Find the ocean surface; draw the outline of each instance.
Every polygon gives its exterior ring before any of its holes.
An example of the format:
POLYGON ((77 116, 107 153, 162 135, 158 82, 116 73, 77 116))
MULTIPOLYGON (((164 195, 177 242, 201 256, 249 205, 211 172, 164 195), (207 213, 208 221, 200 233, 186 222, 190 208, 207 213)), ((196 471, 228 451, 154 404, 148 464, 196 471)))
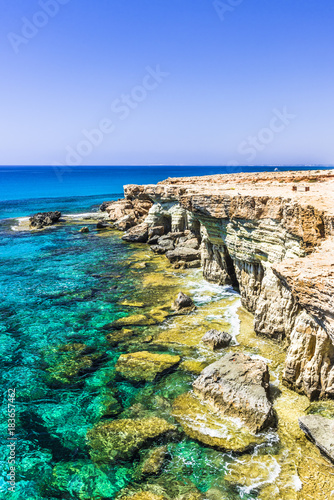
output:
MULTIPOLYGON (((13 231, 15 217, 27 216, 38 211, 60 210, 66 214, 97 211, 100 202, 121 196, 123 185, 129 183, 153 183, 170 176, 195 175, 224 172, 221 168, 133 168, 76 168, 59 178, 52 168, 31 167, 9 168, 1 167, 0 172, 0 324, 1 450, 0 499, 28 500, 61 499, 113 499, 125 487, 145 488, 151 482, 158 491, 174 492, 172 498, 188 492, 195 486, 201 493, 217 487, 232 499, 257 498, 255 489, 231 486, 224 480, 227 465, 239 458, 204 446, 182 434, 167 444, 166 459, 159 478, 141 477, 138 471, 142 451, 131 458, 103 464, 92 462, 86 433, 101 421, 128 418, 161 417, 174 424, 171 407, 174 399, 190 389, 195 375, 186 371, 176 370, 152 382, 132 382, 119 376, 115 367, 120 354, 141 350, 181 355, 185 359, 197 358, 191 348, 151 345, 149 338, 165 334, 166 328, 177 329, 183 326, 167 320, 161 325, 136 327, 130 342, 110 342, 108 325, 119 318, 144 313, 151 314, 153 306, 166 307, 181 288, 193 296, 198 307, 197 321, 202 321, 204 330, 214 321, 229 329, 237 342, 240 324, 235 312, 239 299, 233 290, 206 283, 197 270, 166 271, 164 256, 154 256, 146 247, 124 243, 116 231, 100 232, 91 224, 89 234, 78 233, 83 224, 71 222, 39 232, 13 231), (124 301, 142 301, 143 305, 124 306, 124 301), (217 317, 217 303, 221 309, 217 317)), ((275 448, 276 438, 271 436, 267 444, 275 448)))

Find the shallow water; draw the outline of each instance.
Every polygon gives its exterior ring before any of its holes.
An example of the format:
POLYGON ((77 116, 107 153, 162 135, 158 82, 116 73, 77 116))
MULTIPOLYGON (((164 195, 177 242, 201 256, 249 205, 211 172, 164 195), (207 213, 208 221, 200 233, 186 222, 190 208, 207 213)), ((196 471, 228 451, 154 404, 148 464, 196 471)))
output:
MULTIPOLYGON (((329 498, 334 485, 328 464, 305 438, 299 429, 297 421, 309 404, 308 400, 280 386, 280 377, 284 351, 279 345, 255 336, 252 327, 252 317, 240 307, 240 298, 231 288, 205 283, 199 270, 175 270, 168 266, 165 256, 154 256, 146 246, 129 245, 122 242, 118 233, 92 231, 81 235, 78 224, 68 224, 36 233, 14 233, 8 224, 1 225, 1 257, 0 290, 3 297, 0 308, 1 390, 3 397, 1 426, 3 467, 0 482, 0 498, 35 500, 50 499, 114 499, 121 490, 127 487, 129 492, 149 488, 159 492, 165 489, 172 499, 194 487, 203 493, 215 490, 221 499, 278 498, 329 498), (140 477, 139 464, 149 447, 136 454, 132 460, 98 465, 91 460, 86 432, 101 421, 120 419, 158 417, 176 425, 172 405, 177 397, 190 390, 197 373, 189 369, 189 363, 198 362, 208 364, 222 356, 200 346, 200 339, 209 327, 229 330, 234 340, 229 350, 244 350, 253 356, 266 359, 270 366, 273 387, 276 391, 275 407, 280 419, 278 430, 269 432, 267 440, 250 454, 236 455, 207 447, 179 432, 178 436, 167 443, 167 457, 159 476, 140 477), (120 376, 114 368, 121 353, 143 351, 180 355, 183 361, 177 368, 151 382, 132 382, 120 376), (16 490, 8 496, 8 449, 7 406, 11 388, 16 390, 16 472, 16 490), (123 316, 154 314, 157 320, 155 325, 130 327, 131 335, 122 343, 112 342, 104 326, 123 316), (181 289, 194 298, 198 310, 187 316, 165 316, 172 300, 181 289), (136 307, 120 305, 126 300, 144 303, 136 307)), ((164 443, 154 442, 151 447, 164 443)))

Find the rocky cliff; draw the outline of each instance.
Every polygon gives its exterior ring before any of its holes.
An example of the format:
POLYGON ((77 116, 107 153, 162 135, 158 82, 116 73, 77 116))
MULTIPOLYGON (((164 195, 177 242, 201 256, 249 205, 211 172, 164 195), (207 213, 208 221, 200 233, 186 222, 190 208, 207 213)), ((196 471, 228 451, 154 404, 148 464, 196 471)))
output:
MULTIPOLYGON (((141 228, 134 231, 141 234, 141 240, 149 238, 150 229, 158 227, 162 233, 172 233, 174 238, 168 240, 169 252, 178 254, 178 248, 197 238, 201 248, 197 251, 195 246, 183 254, 181 263, 186 265, 187 255, 198 251, 204 276, 207 280, 224 285, 231 285, 239 289, 244 307, 254 314, 254 328, 257 333, 286 343, 287 351, 283 377, 286 384, 313 399, 319 397, 334 397, 334 305, 333 301, 334 283, 334 202, 333 197, 334 171, 321 171, 222 175, 187 178, 168 179, 155 185, 140 186, 132 185, 125 186, 125 204, 131 212, 131 205, 139 209, 141 228)), ((155 248, 163 248, 159 243, 166 245, 166 236, 155 235, 155 248)), ((115 221, 115 209, 110 205, 107 210, 115 221)), ((127 222, 131 219, 127 213, 127 222)))

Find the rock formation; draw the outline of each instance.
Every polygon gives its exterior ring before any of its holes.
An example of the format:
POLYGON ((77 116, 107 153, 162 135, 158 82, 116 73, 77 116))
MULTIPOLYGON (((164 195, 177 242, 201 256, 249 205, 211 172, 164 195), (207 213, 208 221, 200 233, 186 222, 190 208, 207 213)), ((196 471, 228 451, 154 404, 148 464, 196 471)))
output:
POLYGON ((269 392, 269 371, 267 365, 261 360, 253 359, 242 353, 229 353, 224 356, 218 361, 206 367, 198 378, 194 381, 193 386, 195 393, 206 402, 210 403, 213 407, 224 415, 241 418, 252 432, 257 432, 275 424, 275 418, 272 405, 268 398, 269 392))
POLYGON ((317 415, 306 415, 306 416, 299 418, 299 425, 312 442, 314 442, 324 455, 326 455, 334 464, 334 419, 330 419, 317 415))
POLYGON ((202 342, 208 346, 213 350, 221 349, 222 348, 227 347, 230 343, 232 339, 232 336, 226 332, 221 332, 217 330, 213 329, 210 330, 205 333, 204 337, 203 335, 202 342))
POLYGON ((53 225, 57 223, 61 217, 61 212, 57 211, 53 212, 50 212, 38 213, 34 215, 29 219, 30 225, 31 228, 36 229, 41 229, 45 227, 53 225))
MULTIPOLYGON (((333 249, 334 223, 334 172, 317 171, 281 172, 207 176, 188 178, 168 179, 155 185, 140 186, 132 185, 124 186, 125 199, 108 206, 111 220, 121 221, 126 217, 130 218, 132 226, 138 222, 146 224, 153 251, 164 253, 174 266, 189 267, 202 266, 204 277, 215 284, 235 286, 240 292, 243 306, 254 315, 255 332, 286 343, 287 353, 283 376, 287 385, 313 399, 320 397, 334 397, 334 253, 333 249), (171 233, 187 233, 187 241, 172 237, 171 233), (137 218, 138 206, 143 207, 141 216, 137 218), (156 227, 161 228, 154 233, 156 227)), ((119 229, 123 225, 115 222, 119 229)))

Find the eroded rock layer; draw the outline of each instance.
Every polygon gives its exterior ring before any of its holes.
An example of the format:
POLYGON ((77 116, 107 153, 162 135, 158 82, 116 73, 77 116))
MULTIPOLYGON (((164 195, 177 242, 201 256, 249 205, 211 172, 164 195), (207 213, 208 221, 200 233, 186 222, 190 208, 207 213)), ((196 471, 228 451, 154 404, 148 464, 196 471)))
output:
MULTIPOLYGON (((209 281, 223 285, 230 285, 239 288, 244 307, 254 314, 254 328, 257 333, 287 343, 287 353, 283 377, 287 385, 313 399, 320 396, 334 397, 334 306, 333 302, 334 282, 334 203, 333 199, 334 173, 330 171, 321 171, 223 175, 173 179, 168 179, 156 185, 139 186, 131 185, 125 186, 125 203, 130 202, 133 206, 144 203, 147 216, 140 219, 150 229, 158 226, 165 235, 160 242, 168 241, 166 255, 173 265, 190 267, 183 254, 199 251, 204 277, 209 281), (200 248, 189 248, 189 241, 200 242, 200 248), (168 235, 171 232, 178 235, 177 246, 168 235)), ((110 214, 115 214, 116 209, 108 206, 110 214)))

